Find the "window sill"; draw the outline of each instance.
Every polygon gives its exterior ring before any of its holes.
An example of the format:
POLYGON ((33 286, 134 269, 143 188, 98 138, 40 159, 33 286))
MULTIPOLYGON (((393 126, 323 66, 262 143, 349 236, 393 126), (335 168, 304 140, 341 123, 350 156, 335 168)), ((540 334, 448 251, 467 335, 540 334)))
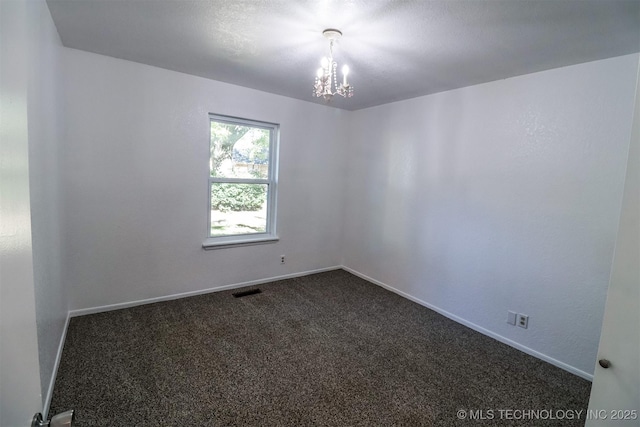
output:
POLYGON ((203 242, 202 246, 204 250, 208 250, 221 249, 233 247, 255 245, 273 243, 279 241, 279 236, 267 236, 265 237, 242 238, 238 238, 227 240, 223 240, 212 238, 208 239, 203 242))

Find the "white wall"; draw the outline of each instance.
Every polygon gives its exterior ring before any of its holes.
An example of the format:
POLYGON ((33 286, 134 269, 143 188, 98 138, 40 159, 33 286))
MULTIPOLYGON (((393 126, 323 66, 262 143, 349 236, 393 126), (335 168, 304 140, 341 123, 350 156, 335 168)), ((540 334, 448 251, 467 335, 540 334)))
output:
POLYGON ((61 192, 59 186, 59 171, 58 158, 60 151, 62 116, 61 65, 60 61, 62 46, 45 1, 27 1, 31 19, 29 27, 30 40, 29 95, 28 99, 29 161, 31 212, 31 221, 33 240, 33 260, 41 385, 45 408, 49 401, 55 377, 56 359, 63 336, 68 310, 67 293, 61 279, 61 192))
POLYGON ((347 133, 347 112, 327 107, 135 63, 71 49, 64 49, 66 108, 66 134, 61 153, 65 245, 63 279, 69 286, 72 311, 211 288, 341 265, 341 217, 343 210, 344 157, 347 133), (206 251, 201 248, 207 229, 207 186, 210 112, 281 124, 279 186, 277 227, 279 243, 206 251), (279 265, 280 254, 287 254, 287 264, 279 265))
POLYGON ((34 413, 42 409, 42 398, 39 367, 32 248, 32 237, 29 192, 29 169, 28 146, 30 137, 28 104, 30 84, 29 73, 33 58, 30 28, 38 23, 30 4, 20 1, 0 1, 0 120, 0 425, 8 427, 29 425, 34 413))
POLYGON ((638 55, 631 55, 517 77, 353 112, 350 128, 347 201, 345 218, 344 265, 426 303, 474 327, 589 378, 593 371, 620 209, 631 122, 638 55), (528 330, 506 324, 507 309, 530 315, 528 330))

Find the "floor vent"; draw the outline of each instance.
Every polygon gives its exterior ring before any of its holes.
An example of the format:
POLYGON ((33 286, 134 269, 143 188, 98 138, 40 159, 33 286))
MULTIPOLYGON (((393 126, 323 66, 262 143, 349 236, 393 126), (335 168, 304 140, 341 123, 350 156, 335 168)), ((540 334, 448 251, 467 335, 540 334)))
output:
POLYGON ((250 290, 242 291, 231 294, 234 296, 232 297, 238 298, 247 296, 261 293, 261 290, 259 289, 252 289, 250 290))

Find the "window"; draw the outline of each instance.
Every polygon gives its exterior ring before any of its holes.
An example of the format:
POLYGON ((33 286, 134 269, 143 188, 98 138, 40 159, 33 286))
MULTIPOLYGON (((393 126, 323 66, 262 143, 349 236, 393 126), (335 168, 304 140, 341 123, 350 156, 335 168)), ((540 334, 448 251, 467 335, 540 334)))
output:
POLYGON ((267 242, 277 240, 275 229, 278 125, 274 124, 210 114, 210 151, 208 184, 209 190, 208 238, 203 245, 206 248, 244 244, 267 242))

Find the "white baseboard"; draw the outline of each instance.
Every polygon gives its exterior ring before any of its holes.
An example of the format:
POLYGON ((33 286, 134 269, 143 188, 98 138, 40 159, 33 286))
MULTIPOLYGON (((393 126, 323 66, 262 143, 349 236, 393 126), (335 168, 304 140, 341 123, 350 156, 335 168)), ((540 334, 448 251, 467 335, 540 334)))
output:
POLYGON ((60 363, 67 334, 70 318, 70 312, 68 312, 66 318, 65 322, 60 339, 58 348, 50 381, 45 400, 45 404, 42 412, 43 414, 43 418, 47 421, 51 402, 56 379, 60 363))
POLYGON ((464 319, 449 312, 384 283, 363 274, 346 266, 342 266, 341 268, 363 279, 380 286, 397 294, 432 310, 456 322, 464 325, 476 331, 488 336, 537 358, 590 381, 593 381, 593 375, 525 346, 464 319))
POLYGON ((343 267, 338 265, 330 267, 294 273, 285 275, 250 281, 194 291, 186 292, 151 298, 133 301, 81 309, 73 310, 69 312, 70 317, 74 317, 104 312, 126 308, 142 305, 199 295, 250 286, 258 285, 275 281, 305 276, 318 273, 341 269, 343 267))

